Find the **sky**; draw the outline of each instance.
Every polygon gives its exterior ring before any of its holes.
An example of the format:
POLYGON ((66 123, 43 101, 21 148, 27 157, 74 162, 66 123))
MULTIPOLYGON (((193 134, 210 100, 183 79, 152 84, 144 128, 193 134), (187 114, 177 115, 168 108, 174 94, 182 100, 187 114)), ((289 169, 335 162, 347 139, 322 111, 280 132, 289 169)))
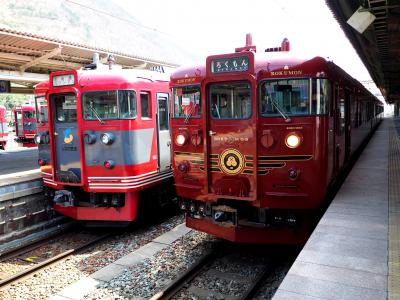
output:
MULTIPOLYGON (((184 0, 147 0, 135 1, 113 0, 119 5, 128 11, 144 25, 159 31, 168 35, 199 57, 199 62, 205 62, 205 58, 209 55, 234 52, 235 47, 244 46, 246 33, 251 33, 258 53, 264 53, 264 48, 280 46, 281 42, 285 37, 289 39, 293 54, 307 58, 321 56, 334 62, 355 78, 362 82, 371 82, 370 75, 364 66, 327 6, 324 0, 309 0, 305 1, 293 0, 204 0, 200 1, 184 0)), ((379 92, 374 84, 367 85, 374 94, 379 92)))

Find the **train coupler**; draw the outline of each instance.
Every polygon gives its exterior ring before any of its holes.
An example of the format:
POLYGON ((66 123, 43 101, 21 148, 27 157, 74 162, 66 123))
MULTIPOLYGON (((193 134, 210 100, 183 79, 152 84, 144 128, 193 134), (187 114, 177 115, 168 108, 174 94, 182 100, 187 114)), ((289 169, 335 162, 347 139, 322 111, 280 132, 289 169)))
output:
POLYGON ((59 190, 54 193, 54 195, 53 202, 59 205, 61 205, 65 207, 74 206, 75 198, 75 196, 73 192, 72 191, 64 190, 59 190))

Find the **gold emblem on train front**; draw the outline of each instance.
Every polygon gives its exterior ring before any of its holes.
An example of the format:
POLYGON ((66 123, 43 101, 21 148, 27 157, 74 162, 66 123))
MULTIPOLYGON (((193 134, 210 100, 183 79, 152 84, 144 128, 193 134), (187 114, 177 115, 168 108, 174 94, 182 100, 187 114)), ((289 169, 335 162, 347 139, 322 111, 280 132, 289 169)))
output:
POLYGON ((234 149, 226 149, 220 156, 220 166, 223 172, 229 175, 234 175, 238 174, 243 171, 244 163, 244 158, 243 156, 238 150, 234 149))

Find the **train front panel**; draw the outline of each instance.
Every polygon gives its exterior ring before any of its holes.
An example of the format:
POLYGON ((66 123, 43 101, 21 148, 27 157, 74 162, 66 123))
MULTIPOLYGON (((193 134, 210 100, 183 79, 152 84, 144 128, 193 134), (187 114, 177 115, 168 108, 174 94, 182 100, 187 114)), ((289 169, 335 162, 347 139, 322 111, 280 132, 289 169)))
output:
POLYGON ((171 179, 172 175, 169 157, 169 134, 163 126, 169 122, 160 118, 168 118, 168 112, 160 109, 168 107, 169 95, 167 82, 146 80, 122 75, 118 72, 76 71, 52 73, 50 77, 51 87, 48 94, 50 145, 52 156, 51 162, 54 174, 44 177, 45 184, 50 187, 47 192, 48 197, 53 201, 55 210, 70 217, 81 220, 108 221, 131 221, 136 220, 139 202, 139 191, 171 179))

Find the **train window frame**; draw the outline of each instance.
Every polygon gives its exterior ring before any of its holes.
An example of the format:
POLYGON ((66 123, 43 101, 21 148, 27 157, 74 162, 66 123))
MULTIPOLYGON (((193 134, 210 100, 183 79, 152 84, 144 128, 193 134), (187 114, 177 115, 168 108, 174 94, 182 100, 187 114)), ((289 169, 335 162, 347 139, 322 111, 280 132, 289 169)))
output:
POLYGON ((36 96, 35 99, 36 120, 38 124, 44 124, 48 123, 49 114, 48 111, 48 107, 46 99, 47 98, 43 95, 44 96, 36 96), (46 113, 42 113, 42 107, 45 107, 46 109, 46 113), (39 103, 39 99, 44 101, 39 103), (42 114, 44 116, 43 119, 41 118, 42 114), (40 109, 39 107, 40 104, 40 109))
MULTIPOLYGON (((236 81, 232 81, 214 82, 209 84, 208 89, 208 93, 209 109, 210 119, 219 121, 228 120, 248 120, 252 118, 253 114, 253 103, 252 99, 253 95, 252 88, 252 83, 247 80, 238 80, 236 81), (234 84, 244 84, 244 83, 248 85, 249 94, 245 96, 239 94, 234 96, 232 94, 230 98, 238 99, 240 96, 242 101, 244 100, 245 102, 239 102, 242 108, 242 103, 250 104, 250 108, 249 112, 246 116, 238 118, 239 117, 221 117, 222 112, 215 109, 213 111, 213 106, 211 102, 213 101, 212 92, 212 88, 219 85, 234 84), (214 113, 212 112, 216 112, 216 116, 214 113)), ((228 99, 227 92, 223 94, 219 93, 217 98, 217 102, 221 101, 219 97, 225 96, 227 111, 228 112, 228 99)), ((231 110, 230 114, 232 115, 234 110, 238 107, 231 100, 230 106, 230 110, 231 110), (236 106, 236 108, 233 107, 236 106)), ((217 103, 214 103, 214 107, 216 107, 217 103)), ((217 107, 220 107, 219 103, 217 107)))
POLYGON ((151 99, 152 95, 150 91, 140 91, 139 95, 140 101, 140 114, 141 120, 152 120, 152 104, 151 99), (148 116, 143 116, 143 105, 142 100, 143 102, 142 96, 144 95, 148 95, 147 103, 148 111, 148 116))
POLYGON ((127 90, 126 90, 121 89, 117 90, 117 96, 118 114, 118 119, 123 120, 135 120, 137 117, 138 112, 137 105, 137 95, 136 91, 131 89, 127 90), (121 114, 122 114, 120 97, 120 93, 123 93, 121 92, 126 92, 127 94, 132 93, 134 96, 133 106, 130 108, 128 114, 131 112, 133 107, 135 112, 134 116, 122 117, 121 114))
POLYGON ((103 92, 115 92, 116 94, 117 112, 117 116, 114 118, 106 118, 99 116, 102 121, 105 120, 135 120, 137 117, 138 112, 137 105, 137 93, 135 90, 131 89, 112 89, 110 90, 94 90, 85 92, 81 94, 81 104, 83 116, 83 120, 86 121, 98 121, 97 117, 88 119, 85 115, 85 96, 90 93, 103 92), (135 97, 135 101, 132 103, 134 103, 135 111, 136 112, 134 116, 124 117, 121 116, 120 96, 120 92, 124 92, 124 91, 133 93, 135 97))
MULTIPOLYGON (((324 77, 280 77, 278 78, 268 78, 263 80, 258 83, 258 91, 259 113, 261 117, 270 118, 275 118, 281 116, 278 110, 276 113, 270 113, 264 112, 262 108, 263 104, 262 97, 263 99, 263 86, 268 82, 273 82, 286 81, 288 86, 290 80, 304 80, 308 85, 304 87, 308 97, 301 103, 306 103, 305 110, 300 113, 294 113, 286 111, 280 108, 285 116, 303 117, 324 116, 329 116, 331 110, 330 108, 330 104, 332 101, 332 83, 328 78, 324 77), (316 100, 317 98, 322 99, 317 95, 322 95, 318 91, 314 91, 314 82, 319 84, 321 87, 321 80, 323 80, 327 83, 328 89, 325 94, 325 98, 324 109, 323 113, 321 113, 322 110, 317 111, 318 107, 321 108, 321 102, 316 100), (314 95, 316 95, 314 100, 314 95), (315 107, 315 110, 312 108, 315 107)), ((319 86, 316 83, 315 86, 319 86)))
POLYGON ((77 112, 78 112, 77 108, 78 98, 77 94, 73 93, 54 93, 49 96, 50 102, 53 107, 54 105, 54 121, 57 123, 69 123, 78 122, 78 117, 77 112), (75 115, 75 120, 70 120, 69 117, 67 121, 59 119, 58 114, 57 108, 54 104, 54 98, 60 96, 64 96, 62 97, 70 96, 74 96, 76 105, 75 110, 76 114, 75 115))
POLYGON ((24 121, 26 119, 36 119, 36 111, 34 110, 26 110, 24 111, 23 109, 23 117, 24 121), (32 114, 33 114, 33 116, 29 116, 29 114, 27 117, 27 113, 32 114))
POLYGON ((189 117, 191 119, 197 119, 202 118, 202 98, 201 85, 199 84, 190 84, 192 85, 176 86, 171 87, 172 93, 172 98, 171 103, 172 107, 171 110, 172 114, 172 118, 179 119, 185 119, 189 117), (194 111, 197 112, 194 116, 193 113, 187 114, 184 113, 184 108, 182 108, 182 98, 178 98, 178 103, 176 103, 176 90, 179 89, 184 89, 182 88, 191 89, 198 88, 198 103, 195 104, 195 107, 197 106, 198 109, 195 108, 194 111), (178 107, 183 112, 178 115, 177 116, 177 112, 176 108, 178 107))
POLYGON ((88 91, 84 93, 82 93, 81 98, 81 103, 83 116, 83 120, 88 121, 99 121, 99 118, 101 121, 108 120, 117 120, 119 119, 119 115, 118 94, 118 89, 114 89, 108 90, 109 89, 105 90, 98 90, 88 91), (86 101, 85 97, 89 94, 100 93, 102 92, 114 92, 115 94, 116 102, 115 100, 116 106, 116 112, 117 110, 116 116, 111 118, 109 117, 100 116, 96 109, 96 113, 92 112, 89 108, 86 108, 85 99, 86 101), (93 115, 94 113, 94 117, 89 119, 86 115, 88 109, 93 115), (95 115, 97 114, 98 116, 95 115))

